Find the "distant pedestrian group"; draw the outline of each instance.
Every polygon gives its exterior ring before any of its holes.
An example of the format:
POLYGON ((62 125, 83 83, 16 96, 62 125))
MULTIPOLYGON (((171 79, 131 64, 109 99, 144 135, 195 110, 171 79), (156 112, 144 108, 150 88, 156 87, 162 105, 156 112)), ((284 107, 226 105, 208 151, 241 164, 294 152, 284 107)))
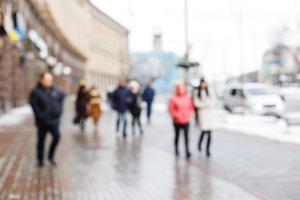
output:
POLYGON ((198 143, 198 150, 201 151, 202 149, 202 144, 205 138, 206 140, 206 154, 209 158, 210 154, 210 146, 212 139, 212 129, 211 108, 211 100, 207 84, 205 80, 201 78, 200 85, 193 89, 193 94, 194 92, 197 94, 192 96, 188 94, 186 86, 183 84, 176 84, 175 95, 171 99, 169 105, 169 111, 172 118, 174 128, 175 132, 174 144, 175 148, 175 155, 178 156, 179 154, 179 147, 178 147, 180 132, 183 132, 186 158, 190 158, 191 154, 189 147, 189 130, 190 122, 195 111, 196 112, 195 116, 196 120, 196 124, 199 125, 201 131, 198 143))
POLYGON ((154 88, 153 90, 149 84, 142 93, 140 85, 137 81, 132 81, 127 85, 126 80, 121 80, 117 88, 113 92, 111 96, 112 100, 111 101, 112 108, 117 112, 116 131, 117 133, 121 131, 123 137, 126 138, 127 136, 127 116, 129 112, 132 118, 131 125, 132 134, 135 135, 136 131, 136 126, 138 126, 139 132, 142 136, 144 132, 141 120, 142 104, 144 100, 147 105, 147 118, 149 123, 151 119, 152 104, 154 100, 155 93, 154 88))
MULTIPOLYGON (((197 123, 201 130, 198 145, 198 150, 202 151, 202 144, 206 139, 206 155, 210 157, 210 146, 212 139, 212 133, 211 104, 210 92, 207 84, 203 78, 197 87, 193 91, 194 96, 189 95, 185 84, 177 84, 175 93, 172 97, 169 104, 169 111, 171 115, 175 132, 174 143, 176 156, 179 156, 179 141, 181 133, 183 131, 186 158, 190 158, 191 154, 189 147, 189 130, 190 122, 195 111, 200 112, 195 115, 197 123)), ((34 113, 37 130, 37 156, 38 166, 43 166, 44 162, 44 150, 46 134, 50 132, 52 136, 52 142, 49 149, 48 156, 48 160, 52 165, 56 165, 55 156, 56 149, 60 139, 59 123, 63 108, 64 93, 57 89, 53 85, 53 77, 51 73, 45 71, 41 76, 37 85, 32 91, 30 97, 30 103, 34 113)), ((141 117, 144 101, 147 107, 146 116, 149 124, 151 120, 152 109, 155 96, 155 91, 149 83, 143 90, 138 82, 133 80, 128 83, 124 80, 120 80, 117 89, 109 91, 109 104, 113 110, 117 112, 116 127, 115 126, 118 137, 122 134, 123 138, 127 138, 127 132, 128 114, 131 114, 131 127, 132 135, 136 134, 137 127, 140 135, 144 135, 144 129, 142 124, 141 117)), ((102 113, 101 106, 101 97, 100 93, 95 86, 88 88, 83 80, 79 86, 77 93, 75 104, 75 115, 73 119, 74 124, 79 125, 81 131, 85 131, 85 122, 88 117, 92 118, 97 132, 98 123, 102 113)))
POLYGON ((88 117, 90 117, 93 121, 95 127, 95 131, 97 131, 99 119, 100 119, 102 111, 101 110, 101 97, 100 93, 96 88, 95 86, 92 86, 89 90, 86 86, 85 82, 83 81, 82 81, 79 86, 75 103, 75 116, 73 120, 74 125, 75 124, 79 124, 81 131, 85 131, 85 122, 88 117))
MULTIPOLYGON (((142 106, 144 100, 147 105, 147 118, 150 123, 152 108, 152 104, 154 100, 155 92, 149 84, 142 93, 140 84, 136 81, 130 81, 128 85, 125 80, 120 80, 118 86, 114 91, 110 89, 107 93, 107 101, 109 105, 117 114, 116 129, 117 133, 121 131, 123 137, 126 138, 127 134, 128 113, 130 113, 132 117, 131 126, 132 124, 132 134, 135 135, 137 126, 141 135, 144 133, 143 127, 141 122, 141 118, 142 106)), ((79 125, 83 132, 85 127, 85 122, 88 117, 92 118, 97 131, 98 122, 101 116, 102 111, 101 108, 101 96, 95 86, 94 86, 87 90, 86 84, 82 81, 79 86, 75 103, 75 109, 76 113, 73 122, 79 125)))

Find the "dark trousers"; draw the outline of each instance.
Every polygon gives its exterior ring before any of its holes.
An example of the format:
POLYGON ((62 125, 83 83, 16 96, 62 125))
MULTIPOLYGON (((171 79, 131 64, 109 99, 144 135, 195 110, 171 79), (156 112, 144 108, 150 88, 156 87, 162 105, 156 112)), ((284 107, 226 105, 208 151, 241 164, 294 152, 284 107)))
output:
POLYGON ((206 149, 206 153, 209 157, 210 153, 210 147, 212 139, 212 134, 210 130, 205 130, 201 131, 201 133, 198 145, 198 149, 201 150, 202 146, 202 143, 205 136, 207 137, 206 149))
POLYGON ((74 119, 73 122, 74 124, 78 124, 80 126, 80 130, 83 131, 84 131, 85 127, 85 123, 86 117, 82 115, 78 114, 77 114, 74 119))
POLYGON ((152 102, 146 102, 147 106, 147 112, 146 112, 148 121, 149 123, 151 119, 152 109, 152 102))
POLYGON ((188 157, 190 153, 189 148, 189 139, 188 135, 189 131, 189 124, 174 124, 175 134, 175 138, 174 142, 175 146, 175 152, 177 156, 179 153, 178 147, 180 132, 183 131, 184 136, 185 148, 186 154, 188 157))
POLYGON ((137 124, 139 128, 141 134, 143 134, 143 130, 140 118, 140 114, 136 114, 138 115, 132 115, 132 133, 135 134, 135 125, 137 124))
POLYGON ((195 107, 194 108, 195 122, 196 125, 199 125, 199 108, 195 107))
POLYGON ((124 110, 124 112, 118 112, 118 115, 116 125, 116 131, 119 132, 120 124, 123 123, 123 136, 126 136, 127 122, 127 114, 124 110))
POLYGON ((47 133, 50 132, 52 136, 52 141, 49 150, 48 155, 48 159, 50 160, 54 160, 55 152, 60 139, 60 136, 59 129, 58 125, 55 125, 51 126, 46 126, 38 127, 37 148, 37 158, 39 163, 42 163, 44 159, 44 155, 45 141, 47 133))
POLYGON ((81 131, 83 132, 85 129, 85 118, 81 118, 79 123, 81 131))

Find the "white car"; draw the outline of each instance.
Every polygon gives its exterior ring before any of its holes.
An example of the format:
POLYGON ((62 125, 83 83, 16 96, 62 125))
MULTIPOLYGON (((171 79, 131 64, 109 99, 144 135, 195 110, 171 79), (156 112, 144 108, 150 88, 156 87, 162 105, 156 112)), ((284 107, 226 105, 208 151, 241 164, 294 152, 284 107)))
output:
POLYGON ((243 84, 229 86, 225 91, 224 98, 224 108, 232 112, 238 109, 243 111, 241 112, 249 112, 253 114, 266 115, 273 115, 279 117, 281 117, 284 111, 284 103, 280 97, 271 86, 265 84, 257 83, 247 83, 243 84))

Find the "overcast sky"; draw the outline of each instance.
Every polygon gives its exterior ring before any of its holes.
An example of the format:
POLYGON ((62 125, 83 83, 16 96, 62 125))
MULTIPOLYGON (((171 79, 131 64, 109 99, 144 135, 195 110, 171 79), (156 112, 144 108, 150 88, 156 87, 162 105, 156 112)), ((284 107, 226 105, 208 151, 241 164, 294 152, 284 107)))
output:
MULTIPOLYGON (((223 75, 235 75, 245 71, 252 71, 258 68, 261 64, 262 53, 271 46, 276 30, 281 26, 285 25, 293 29, 300 19, 300 3, 295 0, 188 0, 189 4, 189 35, 191 47, 191 57, 201 63, 205 74, 211 78, 223 75)), ((164 50, 174 52, 180 56, 184 54, 184 29, 183 16, 184 0, 108 0, 93 0, 94 3, 102 10, 125 26, 130 30, 130 49, 132 52, 152 50, 152 35, 156 30, 160 30, 163 35, 163 42, 164 50)), ((299 45, 297 35, 288 41, 294 45, 299 45)))

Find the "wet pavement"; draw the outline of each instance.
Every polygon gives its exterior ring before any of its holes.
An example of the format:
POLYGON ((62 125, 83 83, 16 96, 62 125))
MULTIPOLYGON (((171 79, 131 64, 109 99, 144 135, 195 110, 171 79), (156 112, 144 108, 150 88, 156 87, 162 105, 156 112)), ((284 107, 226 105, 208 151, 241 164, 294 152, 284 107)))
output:
POLYGON ((298 200, 300 196, 300 162, 298 158, 300 154, 300 146, 291 144, 283 143, 223 130, 214 131, 213 140, 212 157, 208 159, 201 153, 197 153, 196 146, 200 131, 192 125, 191 134, 191 140, 192 158, 187 162, 183 156, 183 149, 181 149, 182 156, 178 158, 174 157, 173 142, 173 131, 170 120, 165 110, 161 109, 156 111, 151 125, 145 125, 145 136, 130 135, 125 141, 114 132, 114 125, 115 115, 110 112, 106 112, 101 120, 98 133, 94 131, 90 121, 88 123, 87 130, 84 134, 71 124, 73 113, 71 112, 72 104, 68 103, 65 109, 66 111, 62 121, 62 140, 57 153, 58 167, 47 165, 39 170, 35 165, 35 130, 31 119, 19 126, 3 129, 0 135, 0 199, 101 199, 117 199, 162 199, 191 200, 195 199, 208 200, 298 200))

